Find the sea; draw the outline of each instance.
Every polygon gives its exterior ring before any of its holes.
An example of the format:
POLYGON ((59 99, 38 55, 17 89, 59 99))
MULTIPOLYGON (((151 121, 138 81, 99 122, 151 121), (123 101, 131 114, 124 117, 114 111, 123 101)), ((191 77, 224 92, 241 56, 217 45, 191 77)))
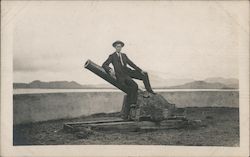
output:
MULTIPOLYGON (((121 92, 120 90, 116 89, 81 89, 50 89, 32 88, 19 88, 17 89, 13 89, 13 93, 14 95, 19 94, 28 94, 45 93, 64 93, 81 92, 121 92)), ((196 92, 203 91, 213 91, 220 92, 218 91, 225 92, 240 91, 237 89, 154 89, 155 92, 179 92, 177 91, 184 92, 193 92, 198 91, 196 92)))

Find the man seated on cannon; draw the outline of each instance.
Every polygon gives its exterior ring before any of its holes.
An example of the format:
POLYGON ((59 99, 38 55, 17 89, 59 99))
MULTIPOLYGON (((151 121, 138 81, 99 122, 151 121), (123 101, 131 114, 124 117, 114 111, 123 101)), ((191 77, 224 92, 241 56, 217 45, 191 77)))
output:
POLYGON ((126 54, 121 52, 121 50, 124 45, 125 44, 121 41, 115 41, 112 45, 116 50, 115 52, 110 55, 109 55, 108 59, 104 62, 102 66, 107 73, 114 77, 115 76, 118 82, 122 84, 125 84, 128 88, 128 102, 130 105, 130 107, 135 107, 137 100, 138 85, 137 84, 132 78, 143 80, 144 85, 148 93, 156 94, 155 93, 152 89, 150 84, 148 74, 137 66, 128 58, 126 54), (113 64, 114 70, 108 66, 111 62, 113 64), (134 69, 127 67, 127 65, 131 66, 134 69))

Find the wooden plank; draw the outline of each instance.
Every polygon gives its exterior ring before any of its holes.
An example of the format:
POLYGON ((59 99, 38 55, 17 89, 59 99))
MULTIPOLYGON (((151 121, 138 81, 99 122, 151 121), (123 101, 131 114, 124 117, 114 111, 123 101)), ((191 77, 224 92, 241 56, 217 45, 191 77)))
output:
POLYGON ((165 120, 187 120, 185 116, 171 116, 173 117, 169 117, 165 120))
POLYGON ((136 123, 135 121, 129 121, 125 122, 114 122, 102 123, 88 124, 90 126, 107 126, 114 125, 112 126, 119 125, 128 125, 136 123))
POLYGON ((91 124, 105 123, 118 122, 124 122, 126 121, 120 118, 115 118, 117 119, 113 119, 101 120, 90 121, 76 122, 72 122, 66 123, 64 124, 71 125, 76 125, 91 124))
POLYGON ((92 124, 88 124, 91 128, 93 130, 110 131, 135 131, 139 129, 139 125, 138 127, 137 122, 131 121, 129 122, 118 122, 106 123, 92 124))
POLYGON ((186 124, 187 124, 188 121, 179 119, 175 119, 165 120, 161 122, 143 121, 126 121, 118 119, 117 120, 113 120, 93 121, 88 121, 84 122, 70 123, 64 124, 65 128, 66 129, 74 131, 77 130, 83 130, 87 128, 90 128, 91 130, 110 131, 129 131, 150 130, 155 130, 160 129, 158 130, 167 129, 173 129, 180 128, 186 124))

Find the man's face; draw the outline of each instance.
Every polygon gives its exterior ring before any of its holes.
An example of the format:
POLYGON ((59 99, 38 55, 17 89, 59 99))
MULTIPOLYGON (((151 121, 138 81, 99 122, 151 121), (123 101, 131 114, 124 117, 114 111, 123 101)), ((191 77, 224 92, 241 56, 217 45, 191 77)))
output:
POLYGON ((116 47, 115 45, 116 52, 120 52, 122 48, 122 45, 120 44, 116 44, 116 47))

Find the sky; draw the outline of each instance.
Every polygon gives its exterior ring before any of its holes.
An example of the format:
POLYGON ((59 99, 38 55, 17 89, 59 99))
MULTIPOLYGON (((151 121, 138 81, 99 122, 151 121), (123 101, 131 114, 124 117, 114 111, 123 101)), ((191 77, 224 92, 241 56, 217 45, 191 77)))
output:
POLYGON ((100 65, 105 61, 109 54, 115 52, 112 43, 116 40, 124 41, 125 45, 122 51, 141 68, 149 73, 150 78, 157 81, 156 78, 167 79, 181 79, 185 78, 199 80, 211 77, 238 78, 238 54, 240 50, 238 42, 239 42, 241 27, 241 16, 240 8, 232 7, 232 2, 223 2, 210 1, 198 2, 168 1, 164 2, 160 1, 153 3, 149 1, 133 2, 119 1, 121 2, 108 1, 104 2, 96 1, 91 2, 87 1, 83 2, 79 1, 67 2, 59 1, 55 2, 43 1, 39 2, 32 1, 26 2, 12 3, 7 11, 4 12, 13 26, 13 62, 14 82, 30 82, 34 80, 49 81, 76 81, 82 84, 101 84, 106 82, 101 79, 86 69, 84 69, 84 63, 89 59, 100 65))

